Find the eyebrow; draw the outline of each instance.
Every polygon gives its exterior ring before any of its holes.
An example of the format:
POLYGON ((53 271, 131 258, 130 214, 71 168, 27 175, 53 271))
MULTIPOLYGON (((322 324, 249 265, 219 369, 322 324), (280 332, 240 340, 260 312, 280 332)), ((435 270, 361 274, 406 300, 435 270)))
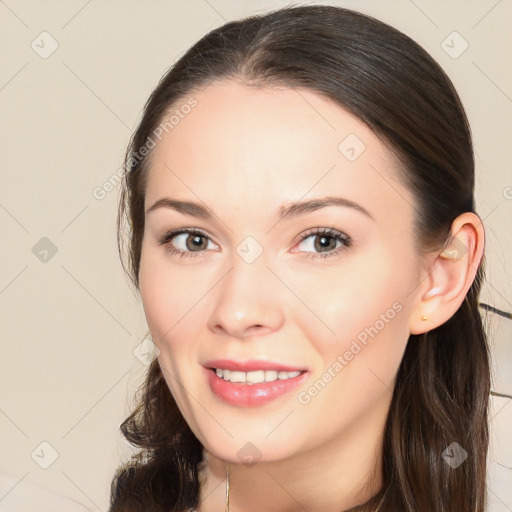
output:
MULTIPOLYGON (((359 204, 345 198, 328 196, 327 197, 298 202, 288 203, 280 207, 277 211, 277 219, 283 220, 307 214, 329 206, 335 206, 355 209, 375 221, 373 216, 363 207, 359 204)), ((151 207, 146 210, 146 214, 161 208, 166 208, 171 209, 183 214, 206 219, 214 218, 214 215, 210 209, 198 203, 187 201, 176 200, 169 198, 161 198, 154 203, 151 207)))

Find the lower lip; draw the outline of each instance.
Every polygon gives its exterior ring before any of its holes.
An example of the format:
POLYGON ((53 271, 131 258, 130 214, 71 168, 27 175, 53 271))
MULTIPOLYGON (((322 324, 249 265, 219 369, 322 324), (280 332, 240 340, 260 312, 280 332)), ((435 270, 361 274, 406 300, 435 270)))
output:
POLYGON ((229 404, 241 407, 253 407, 260 406, 288 393, 289 393, 300 385, 308 378, 309 372, 306 371, 293 378, 268 382, 264 382, 255 384, 233 383, 217 376, 214 370, 202 367, 206 371, 210 388, 217 397, 229 404))

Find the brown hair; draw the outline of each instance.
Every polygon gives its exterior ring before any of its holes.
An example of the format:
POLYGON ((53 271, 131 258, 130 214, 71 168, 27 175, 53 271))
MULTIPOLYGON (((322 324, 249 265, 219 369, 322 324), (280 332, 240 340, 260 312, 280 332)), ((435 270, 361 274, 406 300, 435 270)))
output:
MULTIPOLYGON (((171 107, 218 79, 234 79, 252 87, 282 86, 306 88, 338 103, 367 124, 401 161, 400 175, 416 198, 415 225, 418 251, 443 247, 448 240, 452 221, 462 212, 474 212, 474 162, 470 130, 463 106, 448 76, 423 48, 401 32, 371 17, 339 7, 319 5, 294 5, 229 23, 211 31, 189 49, 163 77, 145 105, 141 122, 132 137, 127 152, 118 215, 118 243, 123 266, 137 289, 144 224, 145 181, 149 170, 149 155, 141 157, 141 150, 171 107)), ((478 298, 484 274, 484 258, 460 309, 446 323, 422 335, 411 335, 399 368, 384 433, 383 460, 384 483, 381 491, 367 503, 352 509, 365 512, 382 499, 381 511, 454 512, 483 512, 486 500, 486 459, 488 447, 488 405, 490 390, 489 354, 486 336, 478 308, 478 298), (441 454, 455 441, 468 453, 465 462, 455 469, 444 461, 441 454)), ((198 507, 199 489, 198 465, 202 459, 202 446, 184 420, 155 360, 150 366, 134 412, 119 427, 127 440, 142 450, 117 470, 111 486, 111 511, 180 511, 198 507)))

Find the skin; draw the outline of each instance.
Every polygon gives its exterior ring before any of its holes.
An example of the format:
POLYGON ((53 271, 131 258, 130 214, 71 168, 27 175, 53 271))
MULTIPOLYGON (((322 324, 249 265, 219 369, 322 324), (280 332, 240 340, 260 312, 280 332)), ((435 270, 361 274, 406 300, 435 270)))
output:
POLYGON ((380 489, 382 436, 397 371, 410 334, 424 332, 441 324, 455 313, 474 278, 483 250, 483 228, 477 216, 467 212, 453 221, 452 232, 465 249, 456 260, 418 251, 413 235, 415 199, 400 181, 394 156, 365 124, 336 104, 311 91, 286 88, 257 90, 234 80, 217 82, 193 96, 199 104, 154 147, 145 196, 145 210, 163 197, 198 202, 215 213, 211 220, 190 216, 165 207, 146 213, 140 270, 140 291, 146 316, 165 379, 185 419, 205 448, 206 460, 199 512, 224 511, 226 462, 230 463, 230 510, 257 511, 338 511, 364 502, 380 489), (212 394, 200 364, 215 358, 271 360, 307 368, 312 372, 302 387, 263 406, 247 408, 228 405, 212 394), (298 402, 298 393, 308 390, 366 328, 373 325, 396 303, 401 308, 333 378, 308 404, 298 402), (331 206, 278 222, 276 212, 283 204, 328 196, 342 197, 361 205, 373 218, 354 208, 331 206), (318 235, 300 242, 301 235, 314 228, 332 228, 351 237, 352 245, 334 254, 343 244, 332 238, 328 249, 333 255, 323 259, 318 235), (170 230, 195 227, 207 233, 202 250, 192 250, 194 235, 180 235, 166 244, 188 252, 189 258, 170 253, 158 240, 170 230), (367 147, 357 159, 350 162, 337 148, 348 134, 355 134, 367 147), (250 265, 238 255, 236 248, 249 235, 262 247, 263 253, 250 265), (257 464, 245 465, 236 453, 250 442, 257 464))

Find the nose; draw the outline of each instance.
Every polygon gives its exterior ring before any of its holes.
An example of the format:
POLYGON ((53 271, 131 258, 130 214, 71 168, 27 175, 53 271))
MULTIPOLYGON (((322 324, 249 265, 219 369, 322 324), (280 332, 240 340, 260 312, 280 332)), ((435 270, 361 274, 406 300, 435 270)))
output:
POLYGON ((208 323, 208 327, 215 333, 234 338, 242 339, 247 337, 268 334, 279 329, 284 321, 284 312, 283 308, 284 298, 280 292, 282 285, 271 270, 266 265, 266 260, 261 257, 256 261, 249 264, 237 256, 233 260, 233 266, 217 286, 217 293, 213 295, 214 301, 208 323))

